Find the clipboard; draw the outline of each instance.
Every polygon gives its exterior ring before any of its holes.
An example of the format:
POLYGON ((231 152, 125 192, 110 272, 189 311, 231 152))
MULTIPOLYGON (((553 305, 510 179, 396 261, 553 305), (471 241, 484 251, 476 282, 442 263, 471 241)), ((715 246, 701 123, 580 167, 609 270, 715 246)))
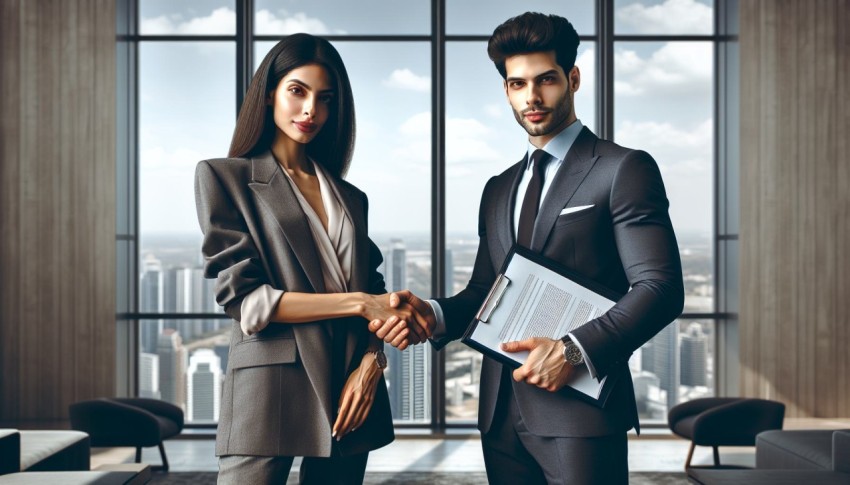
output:
MULTIPOLYGON (((488 294, 462 338, 463 343, 489 357, 514 369, 521 365, 528 353, 506 353, 497 348, 500 342, 536 337, 559 338, 610 309, 624 294, 613 290, 534 252, 515 244, 508 253, 488 294)), ((559 391, 602 408, 622 371, 613 371, 600 382, 591 377, 586 365, 577 368, 569 383, 559 391)))

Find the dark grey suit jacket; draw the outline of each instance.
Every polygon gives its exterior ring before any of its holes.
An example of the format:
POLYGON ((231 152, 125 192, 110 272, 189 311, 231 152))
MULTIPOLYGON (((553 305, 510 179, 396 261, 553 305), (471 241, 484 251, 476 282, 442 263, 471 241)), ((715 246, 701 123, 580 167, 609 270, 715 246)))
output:
MULTIPOLYGON (((319 256, 305 216, 291 186, 269 151, 251 159, 221 159, 202 161, 196 167, 195 190, 198 217, 203 233, 204 270, 206 278, 216 278, 215 291, 217 301, 233 319, 228 369, 225 380, 216 447, 216 455, 301 456, 330 456, 332 444, 331 429, 338 403, 332 401, 331 383, 332 335, 340 331, 346 335, 345 365, 346 375, 358 366, 367 346, 369 334, 366 321, 361 318, 348 318, 293 325, 273 323, 249 338, 243 334, 239 325, 241 304, 243 297, 264 283, 285 291, 320 293, 325 291, 319 256)), ((368 201, 364 193, 342 179, 331 179, 341 197, 341 202, 355 229, 350 292, 385 293, 384 279, 376 270, 382 261, 381 252, 367 236, 368 201)), ((362 453, 382 446, 394 440, 393 427, 385 381, 381 378, 370 414, 362 426, 345 437, 338 445, 342 454, 362 453)))
MULTIPOLYGON (((611 310, 573 332, 600 377, 617 374, 617 383, 603 410, 572 397, 563 391, 553 393, 525 383, 511 382, 519 410, 528 430, 539 436, 564 437, 603 436, 639 427, 633 388, 627 362, 631 354, 681 313, 684 297, 681 264, 676 240, 668 214, 668 202, 660 173, 654 160, 645 152, 628 149, 597 138, 588 128, 583 128, 556 174, 539 211, 532 238, 532 250, 618 292, 627 293, 611 310), (560 216, 564 207, 594 205, 590 209, 560 216)), ((433 344, 438 348, 462 336, 485 297, 515 240, 512 224, 517 188, 526 160, 524 159, 501 174, 490 179, 483 192, 479 216, 479 247, 472 276, 466 288, 456 296, 437 300, 443 310, 448 334, 433 344)), ((479 428, 484 434, 490 429, 499 389, 502 365, 485 356, 480 383, 479 428)))

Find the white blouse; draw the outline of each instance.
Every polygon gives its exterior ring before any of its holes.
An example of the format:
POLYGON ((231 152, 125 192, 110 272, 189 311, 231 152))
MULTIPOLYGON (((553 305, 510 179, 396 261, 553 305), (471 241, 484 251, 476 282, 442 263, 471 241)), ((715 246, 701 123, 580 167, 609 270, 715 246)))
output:
MULTIPOLYGON (((328 218, 328 227, 326 231, 318 215, 300 191, 285 169, 281 168, 290 184, 307 219, 320 260, 326 292, 331 293, 347 292, 352 268, 354 229, 352 223, 341 202, 336 186, 330 182, 327 175, 320 165, 311 160, 319 183, 323 206, 328 218)), ((253 335, 266 327, 284 291, 272 288, 269 284, 264 284, 245 296, 241 305, 241 329, 247 335, 253 335)))

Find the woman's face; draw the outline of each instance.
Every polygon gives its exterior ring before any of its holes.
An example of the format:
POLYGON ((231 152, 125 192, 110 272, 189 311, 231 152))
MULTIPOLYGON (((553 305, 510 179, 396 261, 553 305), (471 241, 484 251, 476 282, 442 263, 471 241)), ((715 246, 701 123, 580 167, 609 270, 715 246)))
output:
POLYGON ((306 144, 313 140, 326 122, 329 116, 330 107, 335 95, 332 88, 330 76, 324 67, 316 64, 309 64, 292 70, 281 80, 275 90, 270 93, 268 103, 273 106, 273 117, 279 132, 298 143, 306 144))

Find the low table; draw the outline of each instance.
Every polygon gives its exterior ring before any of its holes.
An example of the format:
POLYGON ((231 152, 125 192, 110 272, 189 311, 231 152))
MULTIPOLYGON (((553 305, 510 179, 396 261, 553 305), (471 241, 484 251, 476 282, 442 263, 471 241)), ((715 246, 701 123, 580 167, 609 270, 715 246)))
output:
POLYGON ((55 484, 86 485, 97 483, 97 485, 141 485, 147 483, 151 478, 151 473, 149 465, 132 463, 132 464, 103 465, 92 471, 80 471, 28 472, 22 472, 0 476, 0 485, 51 485, 55 484))

